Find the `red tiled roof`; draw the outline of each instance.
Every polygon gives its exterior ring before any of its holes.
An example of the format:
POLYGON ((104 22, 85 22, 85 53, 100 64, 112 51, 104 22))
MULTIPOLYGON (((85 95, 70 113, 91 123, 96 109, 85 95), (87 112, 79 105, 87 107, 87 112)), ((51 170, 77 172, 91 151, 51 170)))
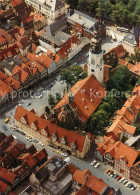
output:
POLYGON ((13 45, 4 50, 0 52, 0 62, 4 60, 8 60, 6 59, 13 57, 19 53, 19 50, 16 44, 13 45))
POLYGON ((95 75, 91 75, 86 78, 82 80, 77 82, 71 89, 62 99, 55 107, 54 110, 58 109, 66 105, 67 104, 69 104, 81 119, 85 122, 86 122, 99 105, 106 94, 106 92, 94 76, 95 75), (73 96, 73 101, 69 101, 69 96, 71 92, 73 96))
POLYGON ((59 55, 63 58, 63 59, 67 57, 70 52, 75 44, 80 44, 81 42, 76 35, 74 35, 66 41, 61 47, 62 48, 58 50, 59 55))
POLYGON ((88 179, 89 176, 90 175, 85 172, 80 170, 76 170, 74 174, 73 175, 73 180, 79 183, 80 184, 85 185, 88 179))
POLYGON ((100 178, 98 178, 93 175, 91 177, 90 175, 86 184, 86 186, 90 189, 94 191, 92 192, 96 192, 98 194, 102 194, 106 187, 107 189, 108 185, 100 178))
POLYGON ((21 81, 23 83, 28 79, 29 73, 25 71, 20 67, 16 65, 13 70, 12 73, 13 76, 16 76, 16 74, 20 82, 21 81))
POLYGON ((17 90, 20 86, 20 82, 13 78, 12 76, 4 74, 4 73, 0 71, 0 80, 1 80, 5 83, 10 87, 11 87, 17 90))
POLYGON ((41 161, 47 157, 48 155, 45 149, 40 150, 42 151, 38 151, 34 154, 33 158, 34 157, 39 161, 41 161))
POLYGON ((0 180, 0 192, 4 193, 4 195, 8 186, 7 184, 0 180))
POLYGON ((25 154, 23 157, 23 161, 24 159, 23 166, 26 162, 30 168, 34 167, 36 165, 37 161, 36 161, 34 157, 33 159, 33 156, 29 153, 25 154))
POLYGON ((19 106, 18 106, 16 110, 15 117, 16 120, 21 122, 22 118, 24 118, 24 120, 28 122, 27 126, 30 128, 31 128, 31 124, 35 124, 37 121, 36 128, 37 126, 37 131, 44 135, 45 131, 47 131, 46 132, 45 136, 49 137, 51 140, 54 133, 55 134, 58 136, 58 140, 59 144, 61 142, 61 138, 66 137, 67 143, 68 146, 70 147, 73 142, 74 144, 75 140, 77 144, 77 150, 82 151, 83 151, 83 149, 85 141, 85 137, 76 133, 76 132, 65 130, 67 129, 62 128, 51 123, 47 120, 39 117, 35 114, 29 111, 24 109, 23 107, 19 106))
POLYGON ((30 15, 32 16, 29 16, 25 18, 22 20, 23 24, 29 23, 30 22, 34 20, 34 15, 30 15))
POLYGON ((13 7, 15 7, 23 2, 21 1, 23 0, 11 0, 11 3, 13 7))
POLYGON ((42 54, 37 57, 37 62, 44 66, 44 67, 49 68, 52 62, 52 59, 46 55, 42 53, 42 54))
POLYGON ((0 179, 2 179, 10 183, 11 184, 12 184, 16 177, 16 174, 15 174, 7 169, 0 167, 0 179))
POLYGON ((118 58, 119 58, 123 57, 126 53, 126 52, 122 44, 120 45, 116 46, 118 47, 113 48, 114 51, 117 57, 118 58))
POLYGON ((55 63, 58 63, 60 59, 60 56, 59 55, 55 53, 50 51, 49 49, 47 52, 47 54, 51 59, 55 61, 55 63))
POLYGON ((140 62, 134 65, 131 65, 131 68, 129 65, 129 71, 139 76, 140 76, 140 62))
POLYGON ((113 123, 108 130, 107 132, 108 136, 111 132, 118 138, 118 133, 123 133, 125 131, 133 135, 135 132, 136 128, 133 126, 131 126, 134 120, 136 115, 138 114, 140 107, 140 96, 136 94, 128 98, 121 110, 119 110, 118 109, 117 114, 113 123))
POLYGON ((10 94, 12 92, 12 88, 10 87, 5 83, 1 80, 0 81, 0 98, 6 95, 6 94, 10 94))
POLYGON ((74 165, 70 163, 68 165, 68 172, 73 175, 75 172, 75 171, 79 169, 79 168, 74 165))
POLYGON ((126 160, 126 164, 128 167, 132 167, 134 164, 139 155, 139 151, 137 151, 130 147, 122 143, 121 143, 114 157, 116 160, 121 159, 122 159, 126 160))
POLYGON ((9 45, 9 42, 10 44, 11 38, 12 38, 10 34, 8 34, 5 30, 0 28, 0 36, 4 37, 9 45))
POLYGON ((26 37, 22 37, 21 39, 16 42, 17 46, 21 49, 23 50, 27 48, 29 46, 31 46, 31 41, 26 37))
POLYGON ((89 191, 87 187, 86 186, 82 186, 75 194, 76 195, 88 195, 88 191, 89 191))
POLYGON ((4 43, 6 41, 5 38, 0 35, 0 44, 4 43))
POLYGON ((37 151, 34 145, 33 145, 29 146, 29 148, 27 149, 27 153, 30 153, 32 155, 36 153, 37 151))

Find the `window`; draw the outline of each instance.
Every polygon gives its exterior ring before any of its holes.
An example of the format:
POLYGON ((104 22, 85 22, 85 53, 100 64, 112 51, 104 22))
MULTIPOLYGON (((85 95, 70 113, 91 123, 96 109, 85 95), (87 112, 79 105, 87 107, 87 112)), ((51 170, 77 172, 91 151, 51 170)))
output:
POLYGON ((95 60, 93 59, 91 59, 91 64, 94 65, 95 65, 95 60))

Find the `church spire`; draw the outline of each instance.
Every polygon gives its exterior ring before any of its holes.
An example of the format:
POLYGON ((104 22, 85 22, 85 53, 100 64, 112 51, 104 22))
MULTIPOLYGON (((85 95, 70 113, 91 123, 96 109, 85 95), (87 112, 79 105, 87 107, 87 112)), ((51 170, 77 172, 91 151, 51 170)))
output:
POLYGON ((102 41, 100 37, 100 31, 99 33, 98 22, 95 26, 94 36, 91 40, 91 52, 95 54, 98 54, 102 52, 101 47, 101 43, 102 41))

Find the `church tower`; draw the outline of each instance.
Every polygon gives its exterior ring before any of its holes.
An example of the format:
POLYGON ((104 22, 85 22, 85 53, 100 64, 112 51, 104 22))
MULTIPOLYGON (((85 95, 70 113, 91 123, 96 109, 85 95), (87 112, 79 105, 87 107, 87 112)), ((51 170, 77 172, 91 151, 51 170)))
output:
POLYGON ((89 51, 89 55, 88 70, 88 75, 93 74, 97 79, 100 83, 101 84, 103 84, 104 80, 104 65, 103 56, 103 52, 101 48, 101 44, 102 40, 101 41, 100 34, 98 28, 98 24, 96 24, 94 33, 94 37, 91 40, 91 47, 89 51))

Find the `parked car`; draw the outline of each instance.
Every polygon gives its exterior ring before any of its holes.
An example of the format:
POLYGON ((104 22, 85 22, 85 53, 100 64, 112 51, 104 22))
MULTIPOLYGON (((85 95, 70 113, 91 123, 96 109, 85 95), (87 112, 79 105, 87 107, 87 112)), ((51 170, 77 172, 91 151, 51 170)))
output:
POLYGON ((30 106, 31 105, 30 101, 28 104, 27 102, 27 106, 30 106))
POLYGON ((44 147, 44 145, 45 144, 41 143, 41 146, 44 147))
POLYGON ((36 139, 32 140, 36 143, 38 143, 38 140, 36 139))
POLYGON ((135 186, 131 183, 127 186, 130 188, 131 188, 135 186))
POLYGON ((126 187, 130 186, 128 185, 132 183, 130 182, 129 182, 125 184, 125 188, 126 187))
POLYGON ((110 174, 110 178, 111 176, 113 178, 115 174, 114 173, 114 172, 110 174))
POLYGON ((7 128, 4 124, 3 128, 6 132, 7 130, 7 128))
POLYGON ((121 183, 124 185, 129 182, 127 181, 129 180, 125 180, 121 183))
POLYGON ((104 172, 107 174, 110 170, 111 169, 108 169, 104 172))
POLYGON ((93 167, 98 168, 100 165, 100 163, 95 163, 97 164, 93 167))
POLYGON ((133 191, 137 189, 137 188, 138 187, 135 186, 131 187, 131 191, 132 189, 133 191))
POLYGON ((121 183, 126 179, 124 178, 122 178, 118 181, 121 183))
POLYGON ((119 176, 115 179, 118 181, 123 177, 121 176, 119 176))
POLYGON ((117 174, 115 174, 113 178, 115 179, 120 175, 117 174))
POLYGON ((109 177, 113 172, 114 171, 109 171, 108 173, 109 177))
POLYGON ((91 163, 92 167, 93 166, 98 162, 95 160, 93 160, 91 163))

